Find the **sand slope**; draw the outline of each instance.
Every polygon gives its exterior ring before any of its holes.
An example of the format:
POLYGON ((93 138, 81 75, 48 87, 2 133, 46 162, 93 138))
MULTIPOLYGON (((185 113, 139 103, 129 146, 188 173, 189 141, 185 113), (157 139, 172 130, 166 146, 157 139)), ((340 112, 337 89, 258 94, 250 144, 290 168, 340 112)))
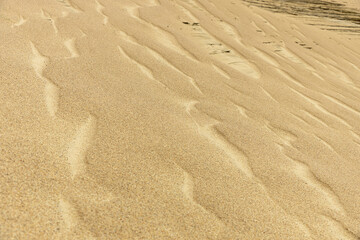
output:
MULTIPOLYGON (((2 40, 0 46, 0 239, 358 239, 360 235, 360 104, 360 38, 356 35, 321 30, 316 26, 309 25, 309 20, 275 13, 239 1, 221 0, 93 0, 20 1, 5 0, 0 2, 0 25, 2 40)), ((330 24, 332 20, 321 19, 330 24)))

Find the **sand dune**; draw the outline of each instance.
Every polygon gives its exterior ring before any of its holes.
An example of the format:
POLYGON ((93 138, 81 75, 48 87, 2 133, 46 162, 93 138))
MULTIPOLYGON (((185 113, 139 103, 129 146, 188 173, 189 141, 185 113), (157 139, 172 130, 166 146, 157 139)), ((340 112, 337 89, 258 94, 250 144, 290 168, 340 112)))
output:
POLYGON ((360 239, 360 162, 360 113, 359 6, 356 0, 310 1, 148 0, 74 0, 34 1, 5 0, 0 3, 0 27, 2 31, 0 85, 0 209, 0 239, 360 239))

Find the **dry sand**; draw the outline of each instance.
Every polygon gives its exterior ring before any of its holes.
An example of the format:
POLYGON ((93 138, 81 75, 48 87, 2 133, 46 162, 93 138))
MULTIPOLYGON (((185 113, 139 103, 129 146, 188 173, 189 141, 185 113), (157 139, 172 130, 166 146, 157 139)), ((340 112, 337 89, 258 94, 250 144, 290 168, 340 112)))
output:
MULTIPOLYGON (((0 5, 0 183, 0 239, 360 239, 360 38, 357 34, 323 30, 308 23, 317 19, 275 13, 238 0, 1 0, 0 5)), ((353 8, 360 7, 358 0, 347 1, 353 8)), ((324 18, 318 20, 330 25, 336 20, 324 18)))

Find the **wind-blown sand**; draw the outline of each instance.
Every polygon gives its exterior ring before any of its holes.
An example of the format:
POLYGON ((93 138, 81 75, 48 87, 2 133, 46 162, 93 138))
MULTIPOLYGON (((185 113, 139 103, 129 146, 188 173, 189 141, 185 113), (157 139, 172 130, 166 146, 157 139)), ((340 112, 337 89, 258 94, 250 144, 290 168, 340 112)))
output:
MULTIPOLYGON (((292 16, 264 9, 250 1, 222 0, 28 0, 2 0, 0 4, 0 27, 1 31, 0 60, 0 239, 360 239, 360 41, 359 32, 351 31, 356 24, 326 17, 292 16), (336 23, 349 31, 321 30, 320 22, 326 26, 336 23)), ((346 3, 355 11, 360 9, 358 2, 354 0, 346 3)))

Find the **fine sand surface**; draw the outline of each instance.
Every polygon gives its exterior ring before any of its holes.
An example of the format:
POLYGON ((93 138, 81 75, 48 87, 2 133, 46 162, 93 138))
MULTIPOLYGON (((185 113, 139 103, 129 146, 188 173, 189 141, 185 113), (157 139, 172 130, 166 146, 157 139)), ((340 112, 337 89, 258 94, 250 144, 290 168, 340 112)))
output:
MULTIPOLYGON (((248 1, 230 0, 0 0, 0 239, 270 239, 360 239, 360 33, 324 30, 310 22, 348 24, 329 18, 313 18, 276 13, 254 5, 248 1)), ((337 0, 355 9, 360 9, 359 0, 337 0)))

